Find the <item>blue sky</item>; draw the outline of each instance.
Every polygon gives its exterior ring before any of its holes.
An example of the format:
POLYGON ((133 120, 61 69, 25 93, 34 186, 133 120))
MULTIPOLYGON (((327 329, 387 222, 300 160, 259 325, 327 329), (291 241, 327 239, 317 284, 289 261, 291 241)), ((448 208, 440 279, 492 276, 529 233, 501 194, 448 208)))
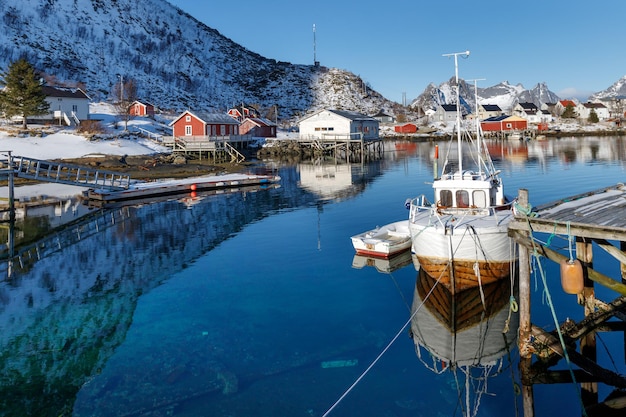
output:
POLYGON ((240 1, 228 2, 197 0, 167 0, 173 4, 242 46, 265 57, 297 64, 312 64, 314 59, 313 24, 316 28, 315 56, 322 66, 344 69, 359 75, 373 88, 389 99, 402 103, 404 95, 409 102, 423 91, 429 83, 440 84, 454 75, 454 60, 441 55, 470 50, 470 58, 459 60, 459 76, 467 80, 480 79, 478 87, 487 87, 506 81, 529 89, 542 81, 560 97, 586 99, 590 94, 606 89, 626 74, 626 54, 623 49, 626 33, 623 29, 626 12, 626 3, 622 0, 610 0, 599 3, 557 1, 514 3, 490 0, 471 1, 424 2, 413 0, 402 0, 389 3, 377 1, 320 0, 302 3, 291 0, 240 1))

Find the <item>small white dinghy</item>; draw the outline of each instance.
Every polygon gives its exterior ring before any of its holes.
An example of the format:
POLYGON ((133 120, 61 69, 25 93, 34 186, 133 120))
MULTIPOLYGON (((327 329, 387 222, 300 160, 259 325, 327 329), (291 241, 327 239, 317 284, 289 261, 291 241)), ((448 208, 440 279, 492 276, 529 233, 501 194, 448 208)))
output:
POLYGON ((367 256, 387 258, 407 250, 411 248, 411 237, 409 227, 408 220, 398 221, 352 236, 351 240, 354 248, 358 254, 367 256))

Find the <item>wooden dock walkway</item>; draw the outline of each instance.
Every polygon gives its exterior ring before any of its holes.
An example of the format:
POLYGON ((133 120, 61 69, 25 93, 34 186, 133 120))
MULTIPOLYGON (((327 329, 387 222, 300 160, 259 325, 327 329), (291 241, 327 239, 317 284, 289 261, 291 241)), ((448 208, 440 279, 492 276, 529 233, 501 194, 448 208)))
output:
POLYGON ((545 383, 580 383, 580 399, 583 416, 626 415, 626 377, 597 365, 596 334, 602 331, 621 331, 626 345, 626 189, 623 183, 612 186, 566 198, 533 208, 529 203, 527 190, 520 190, 516 207, 519 213, 509 227, 509 234, 519 246, 519 308, 520 318, 519 341, 524 417, 534 417, 533 385, 545 383), (582 290, 576 298, 584 311, 585 318, 577 324, 569 320, 559 325, 557 330, 549 333, 531 323, 531 256, 542 257, 563 265, 569 261, 569 257, 534 236, 537 234, 565 237, 569 243, 570 251, 575 241, 576 260, 582 265, 582 290), (601 248, 615 259, 617 279, 607 276, 593 269, 593 247, 601 248), (618 297, 608 303, 596 298, 594 282, 614 291, 618 297), (600 402, 598 387, 599 382, 615 389, 612 394, 600 402), (564 358, 571 369, 555 371, 549 368, 564 358), (533 362, 533 356, 541 359, 533 362))
POLYGON ((131 180, 130 175, 123 173, 108 171, 87 167, 68 164, 61 162, 56 162, 31 158, 23 156, 10 156, 1 160, 0 161, 2 168, 12 170, 14 176, 26 179, 80 186, 89 187, 103 188, 115 190, 122 190, 129 187, 131 180))

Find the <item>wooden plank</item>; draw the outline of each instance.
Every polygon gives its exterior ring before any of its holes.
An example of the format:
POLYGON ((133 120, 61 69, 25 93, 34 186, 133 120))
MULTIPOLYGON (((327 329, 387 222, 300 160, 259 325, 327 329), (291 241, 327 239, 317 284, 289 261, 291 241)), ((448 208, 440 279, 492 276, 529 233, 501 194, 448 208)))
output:
POLYGON ((568 235, 568 231, 571 235, 594 239, 602 239, 626 241, 626 228, 622 227, 606 226, 600 226, 577 222, 570 222, 569 226, 567 222, 552 220, 554 219, 531 218, 525 219, 517 217, 508 224, 509 231, 526 231, 553 234, 568 235))
MULTIPOLYGON (((606 369, 591 361, 573 349, 568 348, 567 353, 571 362, 598 379, 599 381, 618 388, 626 388, 626 377, 606 369)), ((546 348, 558 355, 564 357, 565 353, 558 339, 553 336, 542 329, 533 325, 531 331, 536 340, 532 343, 540 350, 546 348)))
MULTIPOLYGON (((569 259, 567 257, 551 249, 532 241, 531 239, 522 235, 517 232, 509 233, 509 235, 515 239, 518 244, 525 246, 530 249, 536 250, 538 254, 558 263, 565 259, 569 259)), ((622 295, 626 295, 626 285, 619 282, 590 268, 585 268, 588 274, 589 279, 614 291, 622 295)))

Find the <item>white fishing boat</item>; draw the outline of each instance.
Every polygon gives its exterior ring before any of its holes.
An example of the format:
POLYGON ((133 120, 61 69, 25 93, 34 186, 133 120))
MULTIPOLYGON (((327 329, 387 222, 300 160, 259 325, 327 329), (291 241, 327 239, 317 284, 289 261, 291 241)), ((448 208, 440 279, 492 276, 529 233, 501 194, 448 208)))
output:
POLYGON ((387 258, 404 251, 408 251, 411 246, 411 237, 407 220, 398 221, 352 236, 351 240, 354 248, 358 254, 367 256, 387 258))
MULTIPOLYGON (((461 116, 458 80, 458 55, 470 55, 467 51, 462 53, 448 54, 443 56, 453 56, 455 61, 457 111, 456 122, 456 165, 446 155, 440 176, 433 181, 434 200, 431 204, 425 194, 410 200, 409 226, 412 240, 412 251, 420 265, 429 275, 438 279, 453 292, 486 284, 509 276, 512 266, 517 258, 513 241, 508 236, 508 224, 513 218, 512 203, 506 200, 501 179, 493 164, 482 137, 480 122, 477 118, 474 136, 468 129, 461 130, 461 116), (464 169, 463 150, 469 150, 468 159, 474 162, 472 169, 464 169)), ((451 139, 450 148, 454 147, 454 139, 451 139)))

